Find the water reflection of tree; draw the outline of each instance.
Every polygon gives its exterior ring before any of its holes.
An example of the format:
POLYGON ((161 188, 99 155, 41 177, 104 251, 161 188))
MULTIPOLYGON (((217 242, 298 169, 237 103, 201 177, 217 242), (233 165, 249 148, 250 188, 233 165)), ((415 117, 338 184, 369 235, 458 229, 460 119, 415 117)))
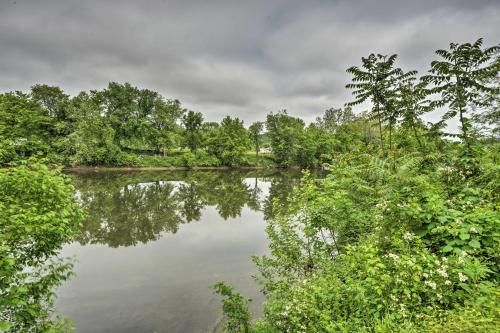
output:
POLYGON ((294 187, 298 186, 300 181, 299 175, 295 173, 282 173, 270 179, 270 185, 269 192, 268 196, 264 199, 263 208, 264 215, 266 220, 273 219, 277 212, 276 210, 280 208, 286 208, 289 196, 292 194, 294 187), (281 204, 278 205, 272 204, 275 200, 281 204))
POLYGON ((83 244, 91 243, 106 244, 113 247, 134 245, 158 239, 163 232, 175 233, 181 224, 199 220, 204 208, 208 206, 214 207, 222 218, 227 219, 241 216, 242 207, 246 206, 253 210, 264 210, 266 217, 272 217, 271 197, 276 196, 282 198, 290 193, 291 185, 282 182, 295 182, 297 175, 284 173, 247 171, 249 172, 233 171, 218 172, 212 171, 201 171, 199 172, 106 172, 79 174, 73 175, 80 200, 87 209, 87 218, 82 227, 82 231, 77 240, 83 244), (269 197, 264 196, 258 183, 262 181, 270 181, 269 197))
POLYGON ((120 187, 113 186, 96 188, 91 187, 87 190, 81 190, 81 199, 87 209, 88 216, 83 226, 83 231, 78 239, 82 243, 104 243, 113 247, 134 245, 139 242, 145 243, 158 238, 161 232, 167 231, 175 234, 182 219, 178 213, 177 202, 173 195, 174 185, 169 183, 163 183, 157 182, 146 184, 142 183, 125 185, 120 187))

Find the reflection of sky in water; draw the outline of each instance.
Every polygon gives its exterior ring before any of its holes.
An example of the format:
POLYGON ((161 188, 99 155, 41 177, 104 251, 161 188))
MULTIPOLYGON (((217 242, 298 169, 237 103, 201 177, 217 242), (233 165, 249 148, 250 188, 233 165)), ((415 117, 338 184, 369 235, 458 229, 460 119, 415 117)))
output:
MULTIPOLYGON (((209 286, 221 280, 234 284, 240 292, 254 299, 253 310, 257 311, 263 298, 250 275, 257 272, 250 256, 268 253, 263 211, 252 209, 244 204, 239 216, 223 219, 215 205, 203 205, 199 220, 181 224, 176 233, 161 232, 157 239, 146 242, 137 242, 132 246, 108 247, 101 239, 93 244, 82 245, 75 243, 66 246, 63 251, 64 256, 76 256, 75 276, 58 291, 57 307, 65 315, 73 319, 78 330, 83 333, 88 332, 211 332, 219 321, 221 315, 219 298, 215 296, 209 286)), ((157 186, 174 185, 168 196, 173 197, 180 191, 180 184, 187 185, 184 181, 169 181, 154 182, 143 181, 135 183, 142 189, 157 186)), ((255 201, 264 202, 271 191, 272 182, 267 178, 258 180, 257 185, 259 192, 255 201)), ((102 233, 109 232, 111 222, 109 216, 100 216, 98 211, 92 218, 99 218, 96 228, 102 233)), ((241 178, 239 183, 251 191, 255 189, 255 178, 241 178)), ((115 191, 133 190, 138 186, 125 184, 120 187, 115 187, 115 191)), ((144 195, 157 195, 147 192, 138 196, 144 200, 144 195)), ((224 188, 227 184, 222 180, 220 185, 224 188)), ((115 200, 108 204, 120 205, 115 200)), ((78 197, 85 197, 79 190, 78 197)), ((146 198, 146 200, 154 200, 159 198, 146 198)), ((91 235, 95 231, 85 231, 91 235)))

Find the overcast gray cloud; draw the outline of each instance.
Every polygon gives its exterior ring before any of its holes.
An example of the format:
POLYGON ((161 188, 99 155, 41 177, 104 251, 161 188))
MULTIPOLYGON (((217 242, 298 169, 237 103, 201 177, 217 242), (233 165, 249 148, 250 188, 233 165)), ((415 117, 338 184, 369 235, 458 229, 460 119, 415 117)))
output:
POLYGON ((126 82, 161 92, 165 97, 180 99, 186 107, 203 112, 208 120, 219 120, 225 115, 236 115, 248 122, 264 118, 266 113, 284 108, 311 121, 329 107, 342 105, 351 97, 344 87, 350 79, 344 69, 360 63, 360 57, 373 53, 399 53, 399 66, 425 72, 437 48, 446 48, 451 41, 458 42, 472 41, 484 36, 486 45, 498 44, 500 40, 500 1, 442 0, 438 1, 324 0, 209 1, 205 0, 151 1, 122 1, 88 0, 82 1, 0 0, 0 91, 27 90, 34 82, 58 85, 71 95, 83 90, 102 88, 110 81, 126 82))

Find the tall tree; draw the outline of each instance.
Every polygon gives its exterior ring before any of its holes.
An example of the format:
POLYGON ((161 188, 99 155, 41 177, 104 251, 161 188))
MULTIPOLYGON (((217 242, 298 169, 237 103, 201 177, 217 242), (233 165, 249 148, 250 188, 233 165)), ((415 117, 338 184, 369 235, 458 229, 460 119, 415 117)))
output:
POLYGON ((191 152, 195 152, 200 146, 202 141, 201 129, 203 121, 203 115, 199 112, 195 112, 190 110, 188 113, 183 116, 182 121, 185 130, 184 133, 185 145, 189 148, 191 152))
POLYGON ((244 155, 250 144, 248 132, 243 126, 243 122, 237 118, 232 118, 227 115, 222 121, 219 127, 215 128, 207 144, 208 151, 219 159, 223 165, 232 166, 238 165, 242 163, 244 155))
POLYGON ((410 83, 414 81, 417 71, 410 71, 406 73, 401 70, 402 69, 397 69, 395 75, 390 78, 389 85, 387 91, 387 96, 385 99, 385 103, 383 111, 383 119, 388 123, 389 131, 389 148, 391 152, 395 153, 393 147, 393 133, 396 125, 399 119, 402 115, 403 110, 401 109, 399 97, 400 93, 400 87, 410 83))
POLYGON ((42 84, 36 84, 31 87, 31 97, 35 102, 39 103, 41 107, 45 110, 47 114, 53 118, 58 121, 63 121, 67 119, 68 108, 69 100, 69 96, 64 93, 59 87, 42 84))
POLYGON ((257 157, 258 155, 260 150, 260 146, 261 136, 264 126, 264 122, 255 122, 250 125, 249 130, 255 149, 257 157))
POLYGON ((448 120, 458 115, 461 126, 461 138, 469 147, 469 133, 471 126, 469 119, 466 114, 472 106, 483 106, 484 101, 481 97, 481 93, 493 94, 498 93, 500 88, 497 86, 488 84, 488 79, 493 79, 498 75, 500 68, 500 62, 496 55, 500 50, 500 45, 497 45, 482 49, 483 39, 481 38, 473 43, 466 43, 462 44, 454 43, 450 44, 449 50, 438 49, 435 53, 444 59, 431 62, 430 74, 423 77, 423 80, 434 85, 430 92, 440 94, 441 98, 433 103, 439 107, 448 105, 449 110, 444 114, 443 119, 448 120))
POLYGON ((293 164, 297 156, 301 141, 305 124, 302 119, 293 117, 287 114, 286 109, 275 114, 271 113, 267 115, 266 122, 266 128, 270 138, 273 155, 279 165, 287 166, 293 164))
POLYGON ((425 82, 421 82, 415 83, 416 77, 412 77, 407 80, 398 84, 398 98, 396 106, 400 113, 402 120, 402 126, 407 129, 411 130, 418 144, 420 149, 424 148, 424 144, 419 133, 419 129, 423 127, 422 121, 420 116, 432 110, 432 105, 428 99, 428 91, 425 82))
POLYGON ((474 107, 475 113, 473 117, 473 122, 477 124, 475 129, 480 136, 488 136, 494 139, 500 139, 500 75, 496 75, 498 76, 492 80, 488 79, 487 83, 492 85, 498 89, 499 93, 482 93, 482 106, 474 107))
POLYGON ((338 128, 344 124, 352 121, 356 118, 350 107, 344 108, 333 108, 327 109, 322 117, 316 117, 316 125, 321 128, 331 133, 335 133, 338 128))
POLYGON ((69 161, 71 165, 113 165, 120 150, 116 143, 116 134, 108 118, 104 114, 103 107, 100 100, 101 94, 96 92, 89 94, 82 92, 73 99, 73 103, 78 106, 79 113, 75 114, 76 123, 75 130, 64 138, 62 142, 62 149, 65 154, 70 156, 69 161))
POLYGON ((166 100, 160 97, 154 99, 150 117, 151 124, 153 129, 151 141, 158 152, 163 152, 164 157, 167 153, 168 149, 171 149, 179 141, 180 131, 180 127, 178 123, 185 111, 178 100, 166 100))
POLYGON ((139 90, 128 83, 122 84, 114 82, 110 82, 107 88, 99 93, 103 106, 103 110, 115 132, 115 144, 122 148, 129 146, 131 140, 138 133, 136 132, 139 115, 139 107, 137 102, 139 93, 139 90))
POLYGON ((14 93, 6 93, 0 95, 0 138, 17 140, 18 139, 30 140, 31 139, 42 140, 50 138, 48 130, 50 127, 51 119, 44 111, 39 104, 29 99, 29 96, 20 92, 14 93))
POLYGON ((352 83, 346 85, 346 88, 354 89, 353 93, 355 100, 346 104, 348 106, 352 106, 360 104, 368 100, 372 101, 372 114, 378 122, 382 152, 385 156, 383 125, 384 120, 389 121, 390 139, 391 140, 393 123, 397 116, 396 109, 394 104, 395 92, 395 85, 398 80, 402 80, 408 76, 414 75, 416 72, 412 71, 404 74, 401 69, 394 66, 397 57, 396 53, 390 56, 370 54, 367 58, 363 57, 361 68, 354 66, 347 69, 347 72, 353 75, 352 83))

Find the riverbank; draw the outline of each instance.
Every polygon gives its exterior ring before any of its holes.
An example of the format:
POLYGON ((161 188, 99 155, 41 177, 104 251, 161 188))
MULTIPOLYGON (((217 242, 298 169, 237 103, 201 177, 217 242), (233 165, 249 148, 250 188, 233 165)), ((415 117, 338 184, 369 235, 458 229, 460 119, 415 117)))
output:
POLYGON ((66 171, 79 172, 89 172, 93 171, 97 172, 102 171, 201 171, 234 170, 297 170, 301 168, 297 166, 285 167, 281 167, 277 166, 237 166, 233 167, 223 166, 211 166, 213 167, 197 166, 192 167, 172 166, 159 167, 153 166, 125 166, 127 167, 119 166, 86 166, 66 167, 62 169, 66 171))
POLYGON ((71 171, 86 170, 172 170, 221 170, 240 169, 244 170, 248 169, 252 170, 257 169, 280 169, 282 167, 276 163, 270 155, 257 155, 251 152, 246 153, 240 164, 231 166, 222 165, 221 161, 214 157, 206 154, 193 154, 189 152, 176 152, 168 156, 158 156, 121 153, 118 159, 113 164, 107 165, 70 165, 64 168, 71 171))

